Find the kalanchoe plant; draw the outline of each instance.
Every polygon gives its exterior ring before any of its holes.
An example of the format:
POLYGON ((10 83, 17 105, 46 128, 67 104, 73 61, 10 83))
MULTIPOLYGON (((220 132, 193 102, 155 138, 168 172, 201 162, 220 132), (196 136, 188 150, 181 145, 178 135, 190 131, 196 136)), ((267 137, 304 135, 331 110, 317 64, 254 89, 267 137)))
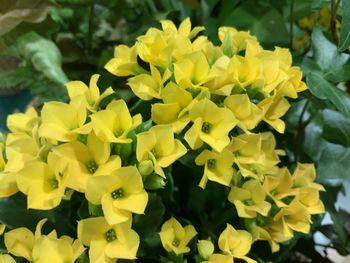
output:
MULTIPOLYGON (((276 252, 297 233, 309 233, 313 215, 322 214, 325 210, 318 193, 325 188, 315 182, 316 173, 313 164, 298 163, 293 172, 279 165, 283 150, 276 149, 276 142, 271 128, 282 134, 286 125, 281 119, 290 106, 287 98, 297 98, 299 93, 307 89, 299 68, 292 66, 292 58, 288 49, 278 47, 271 51, 262 48, 256 38, 247 32, 228 27, 220 27, 218 33, 221 44, 215 45, 202 35, 198 35, 204 27, 191 28, 191 20, 185 19, 178 28, 169 20, 161 21, 161 29, 151 28, 130 47, 122 45, 116 47, 114 57, 105 66, 107 70, 118 77, 126 77, 128 85, 140 100, 130 108, 111 88, 100 94, 96 75, 92 75, 89 87, 79 80, 66 84, 70 102, 46 102, 39 116, 33 109, 8 117, 9 134, 0 149, 7 153, 0 158, 0 197, 8 197, 19 191, 27 197, 27 207, 36 210, 50 210, 52 214, 44 214, 52 223, 56 223, 56 214, 67 216, 71 229, 69 235, 58 238, 55 231, 43 236, 40 231, 44 221, 39 221, 35 235, 26 228, 13 229, 4 233, 7 252, 13 256, 36 262, 73 262, 79 257, 79 262, 122 262, 127 259, 142 262, 232 262, 237 259, 252 263, 265 257, 259 253, 259 245, 269 244, 272 253, 276 252)), ((10 260, 8 255, 2 255, 5 260, 10 260)))

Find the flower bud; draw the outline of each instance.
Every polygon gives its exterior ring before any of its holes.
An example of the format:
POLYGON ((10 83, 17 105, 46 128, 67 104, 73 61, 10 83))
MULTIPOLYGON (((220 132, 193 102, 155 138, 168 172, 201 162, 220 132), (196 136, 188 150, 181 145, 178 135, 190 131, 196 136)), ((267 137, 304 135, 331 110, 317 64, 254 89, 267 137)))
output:
POLYGON ((147 176, 151 174, 154 170, 153 162, 150 160, 144 160, 146 161, 141 161, 138 166, 138 169, 141 175, 143 176, 147 176))
POLYGON ((209 240, 199 240, 197 245, 198 251, 201 257, 206 260, 212 255, 214 251, 214 247, 213 243, 209 240))

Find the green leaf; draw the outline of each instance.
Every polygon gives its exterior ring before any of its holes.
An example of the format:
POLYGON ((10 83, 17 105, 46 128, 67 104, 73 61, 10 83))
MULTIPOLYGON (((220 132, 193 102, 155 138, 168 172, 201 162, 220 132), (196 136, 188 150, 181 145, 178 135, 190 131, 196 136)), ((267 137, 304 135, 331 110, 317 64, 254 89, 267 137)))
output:
POLYGON ((61 67, 62 60, 60 51, 57 47, 54 42, 43 37, 34 32, 30 32, 18 38, 17 43, 18 47, 21 54, 25 59, 31 62, 36 70, 42 73, 49 79, 62 85, 66 83, 68 79, 61 67))
POLYGON ((339 53, 339 52, 335 44, 334 44, 327 39, 320 28, 315 28, 312 34, 312 41, 314 56, 316 62, 320 68, 322 77, 328 80, 336 82, 344 81, 350 79, 349 55, 344 53, 339 53))
POLYGON ((344 51, 349 48, 350 44, 350 0, 343 0, 342 3, 342 20, 338 48, 339 51, 344 51))
POLYGON ((323 137, 330 142, 346 146, 346 147, 350 147, 350 119, 346 117, 342 114, 338 112, 331 110, 327 109, 323 111, 324 128, 323 131, 323 137))
POLYGON ((337 88, 332 84, 326 80, 318 73, 310 72, 306 78, 309 89, 312 94, 318 98, 322 100, 329 100, 336 108, 347 116, 350 116, 350 99, 348 95, 343 91, 337 88))
POLYGON ((44 0, 35 0, 17 1, 1 0, 0 13, 0 36, 5 34, 14 28, 22 22, 39 23, 43 21, 46 17, 52 4, 48 1, 44 0))

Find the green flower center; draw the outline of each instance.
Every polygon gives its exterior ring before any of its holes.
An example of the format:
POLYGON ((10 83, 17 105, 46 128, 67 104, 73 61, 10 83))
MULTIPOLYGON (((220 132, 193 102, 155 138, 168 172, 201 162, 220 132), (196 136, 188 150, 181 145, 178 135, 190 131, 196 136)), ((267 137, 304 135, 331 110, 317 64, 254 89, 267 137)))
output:
POLYGON ((114 229, 109 229, 109 230, 105 232, 105 238, 107 242, 111 242, 117 239, 117 236, 114 229))
POLYGON ((207 161, 207 165, 208 169, 214 169, 216 166, 216 160, 214 159, 210 159, 207 161))
POLYGON ((52 189, 57 189, 59 187, 59 183, 57 179, 54 178, 50 180, 50 185, 52 189))
POLYGON ((120 128, 118 129, 114 132, 114 135, 117 137, 119 137, 125 132, 120 128))
POLYGON ((114 200, 119 199, 123 197, 124 197, 124 190, 122 188, 118 188, 120 189, 117 189, 112 192, 111 191, 111 196, 114 200))
POLYGON ((86 166, 88 170, 91 174, 95 173, 98 168, 98 166, 96 162, 95 161, 92 161, 88 162, 86 166))
POLYGON ((202 129, 201 127, 202 132, 206 133, 206 134, 210 133, 212 126, 213 125, 207 122, 204 122, 202 125, 202 129))
POLYGON ((178 247, 180 245, 180 241, 176 238, 175 238, 172 243, 172 244, 174 247, 178 247))

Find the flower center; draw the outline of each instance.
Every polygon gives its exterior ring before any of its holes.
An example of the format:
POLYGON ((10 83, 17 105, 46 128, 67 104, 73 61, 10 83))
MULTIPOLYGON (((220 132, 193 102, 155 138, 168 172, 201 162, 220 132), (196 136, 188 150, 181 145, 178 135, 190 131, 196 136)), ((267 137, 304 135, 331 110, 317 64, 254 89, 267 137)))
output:
POLYGON ((109 230, 105 232, 105 238, 107 242, 111 242, 117 239, 117 236, 114 229, 109 229, 109 230))
POLYGON ((207 165, 208 169, 214 169, 216 166, 216 160, 214 159, 210 159, 207 161, 207 165))
POLYGON ((50 185, 52 189, 57 189, 59 187, 59 183, 57 179, 54 178, 50 180, 50 185))
POLYGON ((176 238, 175 238, 172 243, 172 244, 174 247, 178 247, 180 245, 180 241, 176 238))
POLYGON ((120 189, 117 189, 112 192, 111 191, 111 195, 114 200, 119 199, 123 197, 124 197, 124 190, 122 188, 118 188, 120 189))
POLYGON ((206 134, 210 133, 212 126, 213 125, 207 122, 204 122, 202 125, 202 129, 201 127, 202 132, 206 133, 206 134))
POLYGON ((89 162, 88 162, 86 166, 88 170, 91 174, 95 173, 98 168, 98 166, 95 161, 91 161, 89 162))

